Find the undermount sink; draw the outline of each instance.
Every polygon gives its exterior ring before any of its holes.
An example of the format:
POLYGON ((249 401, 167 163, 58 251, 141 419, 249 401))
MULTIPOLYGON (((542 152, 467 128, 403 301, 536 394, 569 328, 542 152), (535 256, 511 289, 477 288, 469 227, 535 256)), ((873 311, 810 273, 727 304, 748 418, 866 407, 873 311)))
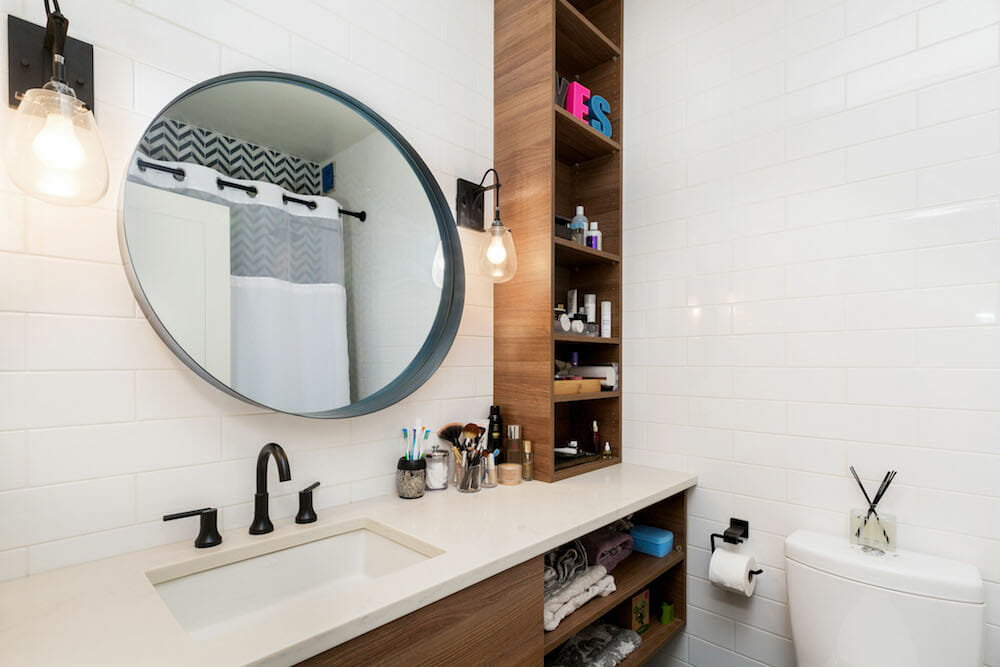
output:
POLYGON ((196 640, 213 637, 283 610, 308 597, 354 588, 441 554, 441 550, 372 520, 356 520, 326 527, 306 534, 293 533, 271 539, 265 543, 244 545, 226 552, 212 554, 148 572, 147 577, 182 627, 196 640))

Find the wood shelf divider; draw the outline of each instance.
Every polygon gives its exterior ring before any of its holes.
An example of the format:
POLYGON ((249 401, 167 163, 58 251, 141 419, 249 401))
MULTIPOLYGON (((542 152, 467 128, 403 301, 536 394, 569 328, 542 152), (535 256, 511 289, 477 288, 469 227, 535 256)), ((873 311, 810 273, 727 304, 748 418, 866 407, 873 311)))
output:
POLYGON ((557 263, 564 265, 584 265, 604 263, 618 263, 622 260, 619 255, 612 253, 583 246, 566 239, 554 237, 556 259, 557 263))
POLYGON ((563 403, 609 399, 616 399, 620 397, 620 392, 616 391, 602 391, 600 392, 553 395, 553 403, 563 403))
POLYGON ((564 333, 554 333, 552 339, 556 342, 567 342, 587 344, 593 344, 616 345, 620 344, 620 337, 613 337, 607 338, 587 336, 578 334, 564 333))
POLYGON ((557 69, 562 75, 569 78, 589 70, 609 60, 620 57, 621 52, 617 45, 602 32, 582 13, 567 0, 556 0, 556 29, 557 69))
POLYGON ((606 136, 572 114, 562 107, 554 104, 553 108, 555 115, 555 128, 556 156, 559 161, 571 164, 583 163, 610 154, 619 152, 622 148, 618 142, 606 136))

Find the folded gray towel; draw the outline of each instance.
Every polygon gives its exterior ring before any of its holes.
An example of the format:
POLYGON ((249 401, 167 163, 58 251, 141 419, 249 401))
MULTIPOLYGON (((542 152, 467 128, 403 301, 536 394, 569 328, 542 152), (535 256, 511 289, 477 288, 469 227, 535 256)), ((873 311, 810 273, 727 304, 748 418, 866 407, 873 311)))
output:
POLYGON ((555 651, 545 658, 545 667, 615 667, 641 644, 641 638, 636 632, 604 623, 597 623, 586 627, 568 640, 555 651))
POLYGON ((545 556, 545 571, 544 588, 546 597, 565 584, 572 578, 586 569, 588 564, 585 550, 578 539, 549 551, 545 556))

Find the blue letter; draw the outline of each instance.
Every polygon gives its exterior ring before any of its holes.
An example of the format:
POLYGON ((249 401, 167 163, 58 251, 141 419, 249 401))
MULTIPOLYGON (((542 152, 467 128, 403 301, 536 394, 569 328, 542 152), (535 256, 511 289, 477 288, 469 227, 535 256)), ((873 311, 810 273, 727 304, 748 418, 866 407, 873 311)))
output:
POLYGON ((610 112, 610 106, 606 99, 597 95, 593 95, 587 103, 589 107, 589 124, 610 139, 612 135, 612 126, 606 114, 610 112))

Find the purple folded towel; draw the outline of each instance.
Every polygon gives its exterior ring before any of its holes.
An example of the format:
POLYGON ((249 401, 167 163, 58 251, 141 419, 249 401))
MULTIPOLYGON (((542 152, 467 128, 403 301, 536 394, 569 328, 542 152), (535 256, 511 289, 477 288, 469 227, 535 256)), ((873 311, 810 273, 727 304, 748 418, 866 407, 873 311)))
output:
POLYGON ((586 552, 588 565, 602 565, 609 573, 618 564, 632 553, 633 547, 633 540, 631 535, 606 528, 603 528, 588 534, 580 538, 586 552))

